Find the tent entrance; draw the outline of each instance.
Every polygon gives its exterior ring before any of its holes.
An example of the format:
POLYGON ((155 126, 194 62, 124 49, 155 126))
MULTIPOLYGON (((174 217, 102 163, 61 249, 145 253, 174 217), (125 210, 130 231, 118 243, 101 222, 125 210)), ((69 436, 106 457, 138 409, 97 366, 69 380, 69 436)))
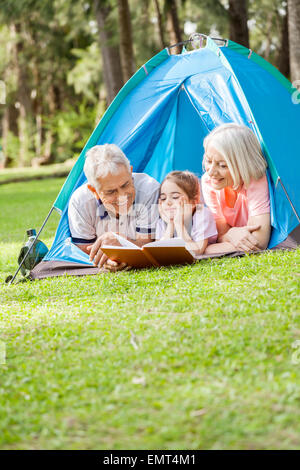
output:
POLYGON ((200 177, 202 173, 203 144, 203 140, 209 131, 195 107, 183 84, 179 90, 175 99, 166 125, 162 132, 150 159, 145 167, 144 172, 149 174, 161 182, 166 174, 173 170, 188 170, 192 171, 200 177))

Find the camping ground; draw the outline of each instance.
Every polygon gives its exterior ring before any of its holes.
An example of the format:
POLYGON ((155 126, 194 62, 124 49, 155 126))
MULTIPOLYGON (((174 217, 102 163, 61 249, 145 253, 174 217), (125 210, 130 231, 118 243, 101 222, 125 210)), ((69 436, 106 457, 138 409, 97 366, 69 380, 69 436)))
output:
MULTIPOLYGON (((65 179, 59 178, 0 185, 0 341, 2 354, 0 368, 0 449, 297 449, 300 444, 300 341, 299 269, 300 250, 293 252, 275 252, 232 259, 206 260, 195 265, 91 276, 50 279, 7 286, 3 280, 16 269, 18 252, 22 245, 26 229, 40 226, 65 179)), ((53 214, 41 238, 49 248, 58 220, 58 214, 53 214)))

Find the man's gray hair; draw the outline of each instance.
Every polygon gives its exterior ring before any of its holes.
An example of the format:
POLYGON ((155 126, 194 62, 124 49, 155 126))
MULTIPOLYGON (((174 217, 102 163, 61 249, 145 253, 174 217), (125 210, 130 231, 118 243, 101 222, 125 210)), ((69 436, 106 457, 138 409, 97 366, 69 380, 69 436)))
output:
POLYGON ((114 144, 106 144, 102 145, 96 145, 87 151, 84 167, 84 172, 90 185, 96 189, 100 189, 98 179, 105 177, 109 174, 118 174, 122 170, 122 166, 125 167, 131 174, 131 168, 129 160, 118 146, 114 144))

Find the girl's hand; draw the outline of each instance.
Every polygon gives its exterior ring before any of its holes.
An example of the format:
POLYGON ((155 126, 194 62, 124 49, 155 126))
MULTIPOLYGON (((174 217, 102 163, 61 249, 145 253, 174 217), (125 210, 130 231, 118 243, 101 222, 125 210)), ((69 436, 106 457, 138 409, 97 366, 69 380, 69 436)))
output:
POLYGON ((185 202, 183 197, 182 196, 179 200, 179 201, 176 212, 174 218, 174 225, 178 236, 181 237, 184 230, 185 225, 184 208, 185 202))
POLYGON ((170 219, 167 215, 163 210, 162 206, 162 202, 159 198, 158 205, 159 214, 162 220, 168 224, 170 220, 170 219))
POLYGON ((186 201, 184 197, 182 197, 179 201, 178 207, 174 218, 174 222, 176 231, 181 238, 182 234, 185 228, 189 226, 191 222, 193 213, 193 205, 186 201))
POLYGON ((174 229, 175 231, 174 223, 174 219, 172 215, 170 216, 172 217, 169 216, 163 211, 162 206, 162 201, 159 200, 159 206, 158 204, 159 214, 161 218, 167 225, 165 232, 162 238, 165 239, 173 238, 174 236, 174 229))
POLYGON ((184 201, 184 222, 186 227, 190 227, 189 226, 192 220, 193 214, 193 210, 195 207, 196 206, 190 203, 191 202, 184 201))

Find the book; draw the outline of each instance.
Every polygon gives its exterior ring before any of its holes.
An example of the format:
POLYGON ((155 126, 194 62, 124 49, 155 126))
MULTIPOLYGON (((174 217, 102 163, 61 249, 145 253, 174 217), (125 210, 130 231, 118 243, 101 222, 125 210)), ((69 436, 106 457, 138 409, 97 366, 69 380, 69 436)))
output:
POLYGON ((103 245, 101 249, 110 259, 119 262, 123 262, 130 266, 138 268, 143 268, 156 266, 156 267, 173 265, 178 264, 189 264, 194 263, 195 259, 191 252, 185 247, 185 241, 180 238, 165 239, 145 244, 142 248, 138 246, 117 234, 115 235, 121 246, 109 245, 103 245))

